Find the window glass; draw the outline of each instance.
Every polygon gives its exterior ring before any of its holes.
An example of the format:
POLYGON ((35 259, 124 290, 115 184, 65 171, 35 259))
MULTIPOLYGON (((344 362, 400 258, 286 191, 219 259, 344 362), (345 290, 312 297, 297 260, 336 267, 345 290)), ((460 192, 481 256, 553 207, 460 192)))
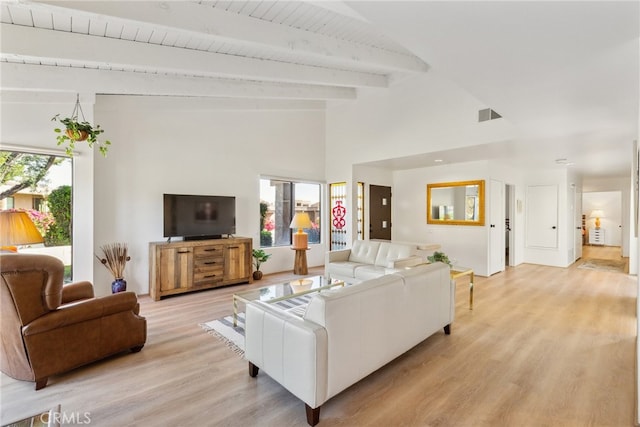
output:
POLYGON ((34 253, 51 255, 61 259, 65 266, 65 282, 71 281, 72 261, 71 257, 72 231, 72 203, 71 199, 72 189, 72 162, 71 158, 52 155, 0 150, 0 208, 26 211, 45 242, 17 246, 18 253, 34 253))
POLYGON ((330 248, 332 250, 344 249, 347 244, 347 233, 346 210, 346 199, 347 195, 346 191, 347 187, 345 182, 340 182, 338 183, 331 183, 329 191, 330 197, 331 208, 330 248))
POLYGON ((44 198, 36 196, 34 196, 32 200, 32 209, 39 211, 45 211, 44 198))
POLYGON ((317 244, 321 242, 321 230, 320 226, 321 210, 320 202, 321 192, 321 185, 316 183, 310 183, 262 178, 260 182, 260 247, 287 246, 292 243, 290 224, 295 213, 306 212, 311 220, 311 227, 303 230, 308 234, 308 244, 317 244))

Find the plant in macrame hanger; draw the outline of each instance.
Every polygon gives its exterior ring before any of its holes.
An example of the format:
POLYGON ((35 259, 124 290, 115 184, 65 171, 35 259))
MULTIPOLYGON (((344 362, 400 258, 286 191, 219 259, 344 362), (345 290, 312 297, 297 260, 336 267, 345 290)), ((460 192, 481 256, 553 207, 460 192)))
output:
POLYGON ((65 125, 65 129, 55 128, 54 131, 58 134, 57 138, 57 145, 66 145, 65 150, 66 154, 72 157, 76 142, 87 141, 88 145, 91 149, 95 143, 103 156, 106 156, 107 150, 111 142, 107 140, 103 141, 99 141, 98 136, 105 131, 98 125, 93 125, 85 119, 79 100, 79 94, 77 94, 76 104, 70 117, 60 118, 60 113, 52 118, 52 121, 58 121, 65 125))

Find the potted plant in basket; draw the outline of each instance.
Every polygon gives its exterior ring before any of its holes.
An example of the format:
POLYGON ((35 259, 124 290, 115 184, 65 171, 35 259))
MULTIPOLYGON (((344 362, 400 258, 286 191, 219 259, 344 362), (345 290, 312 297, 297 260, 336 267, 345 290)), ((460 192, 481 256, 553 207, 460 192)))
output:
POLYGON ((98 125, 93 126, 88 121, 79 121, 77 115, 70 117, 60 118, 58 114, 52 118, 52 121, 58 121, 65 125, 65 129, 55 128, 54 131, 58 134, 57 138, 57 145, 66 145, 65 149, 66 155, 73 156, 73 151, 75 147, 75 143, 86 140, 90 149, 95 144, 99 149, 102 155, 106 156, 107 150, 111 142, 107 140, 103 141, 98 141, 98 136, 105 131, 98 125))
POLYGON ((270 258, 271 254, 267 254, 264 250, 260 249, 253 249, 252 253, 254 260, 254 265, 256 269, 253 273, 253 280, 259 280, 264 276, 260 269, 261 264, 265 262, 270 258))
POLYGON ((95 255, 98 260, 112 273, 114 280, 112 283, 112 293, 116 293, 126 291, 126 280, 124 280, 124 270, 127 262, 131 259, 128 253, 128 248, 126 243, 115 243, 102 246, 100 248, 103 254, 103 259, 95 255))

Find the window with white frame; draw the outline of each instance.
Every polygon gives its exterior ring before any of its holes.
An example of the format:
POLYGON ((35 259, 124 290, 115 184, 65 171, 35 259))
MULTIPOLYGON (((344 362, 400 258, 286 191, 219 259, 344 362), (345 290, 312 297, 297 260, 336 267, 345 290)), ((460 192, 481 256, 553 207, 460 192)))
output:
POLYGON ((321 184, 280 179, 260 178, 260 247, 287 246, 292 244, 290 224, 293 217, 297 212, 305 212, 310 216, 312 227, 304 230, 308 235, 308 244, 315 244, 320 243, 321 230, 320 226, 321 212, 320 200, 321 196, 321 184))
POLYGON ((72 171, 73 163, 71 158, 50 154, 44 154, 7 150, 0 150, 0 209, 14 209, 26 212, 43 239, 44 243, 18 245, 17 252, 45 254, 52 255, 62 260, 65 266, 64 281, 69 283, 72 279, 72 197, 73 175, 72 171))

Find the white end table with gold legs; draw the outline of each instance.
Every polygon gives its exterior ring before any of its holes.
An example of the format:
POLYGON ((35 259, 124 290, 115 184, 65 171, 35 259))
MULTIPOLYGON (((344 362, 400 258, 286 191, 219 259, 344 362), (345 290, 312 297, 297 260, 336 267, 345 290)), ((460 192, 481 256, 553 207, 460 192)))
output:
POLYGON ((472 269, 466 267, 458 266, 452 266, 450 272, 450 278, 455 281, 458 277, 469 276, 469 309, 472 310, 473 308, 473 291, 474 273, 472 269))

